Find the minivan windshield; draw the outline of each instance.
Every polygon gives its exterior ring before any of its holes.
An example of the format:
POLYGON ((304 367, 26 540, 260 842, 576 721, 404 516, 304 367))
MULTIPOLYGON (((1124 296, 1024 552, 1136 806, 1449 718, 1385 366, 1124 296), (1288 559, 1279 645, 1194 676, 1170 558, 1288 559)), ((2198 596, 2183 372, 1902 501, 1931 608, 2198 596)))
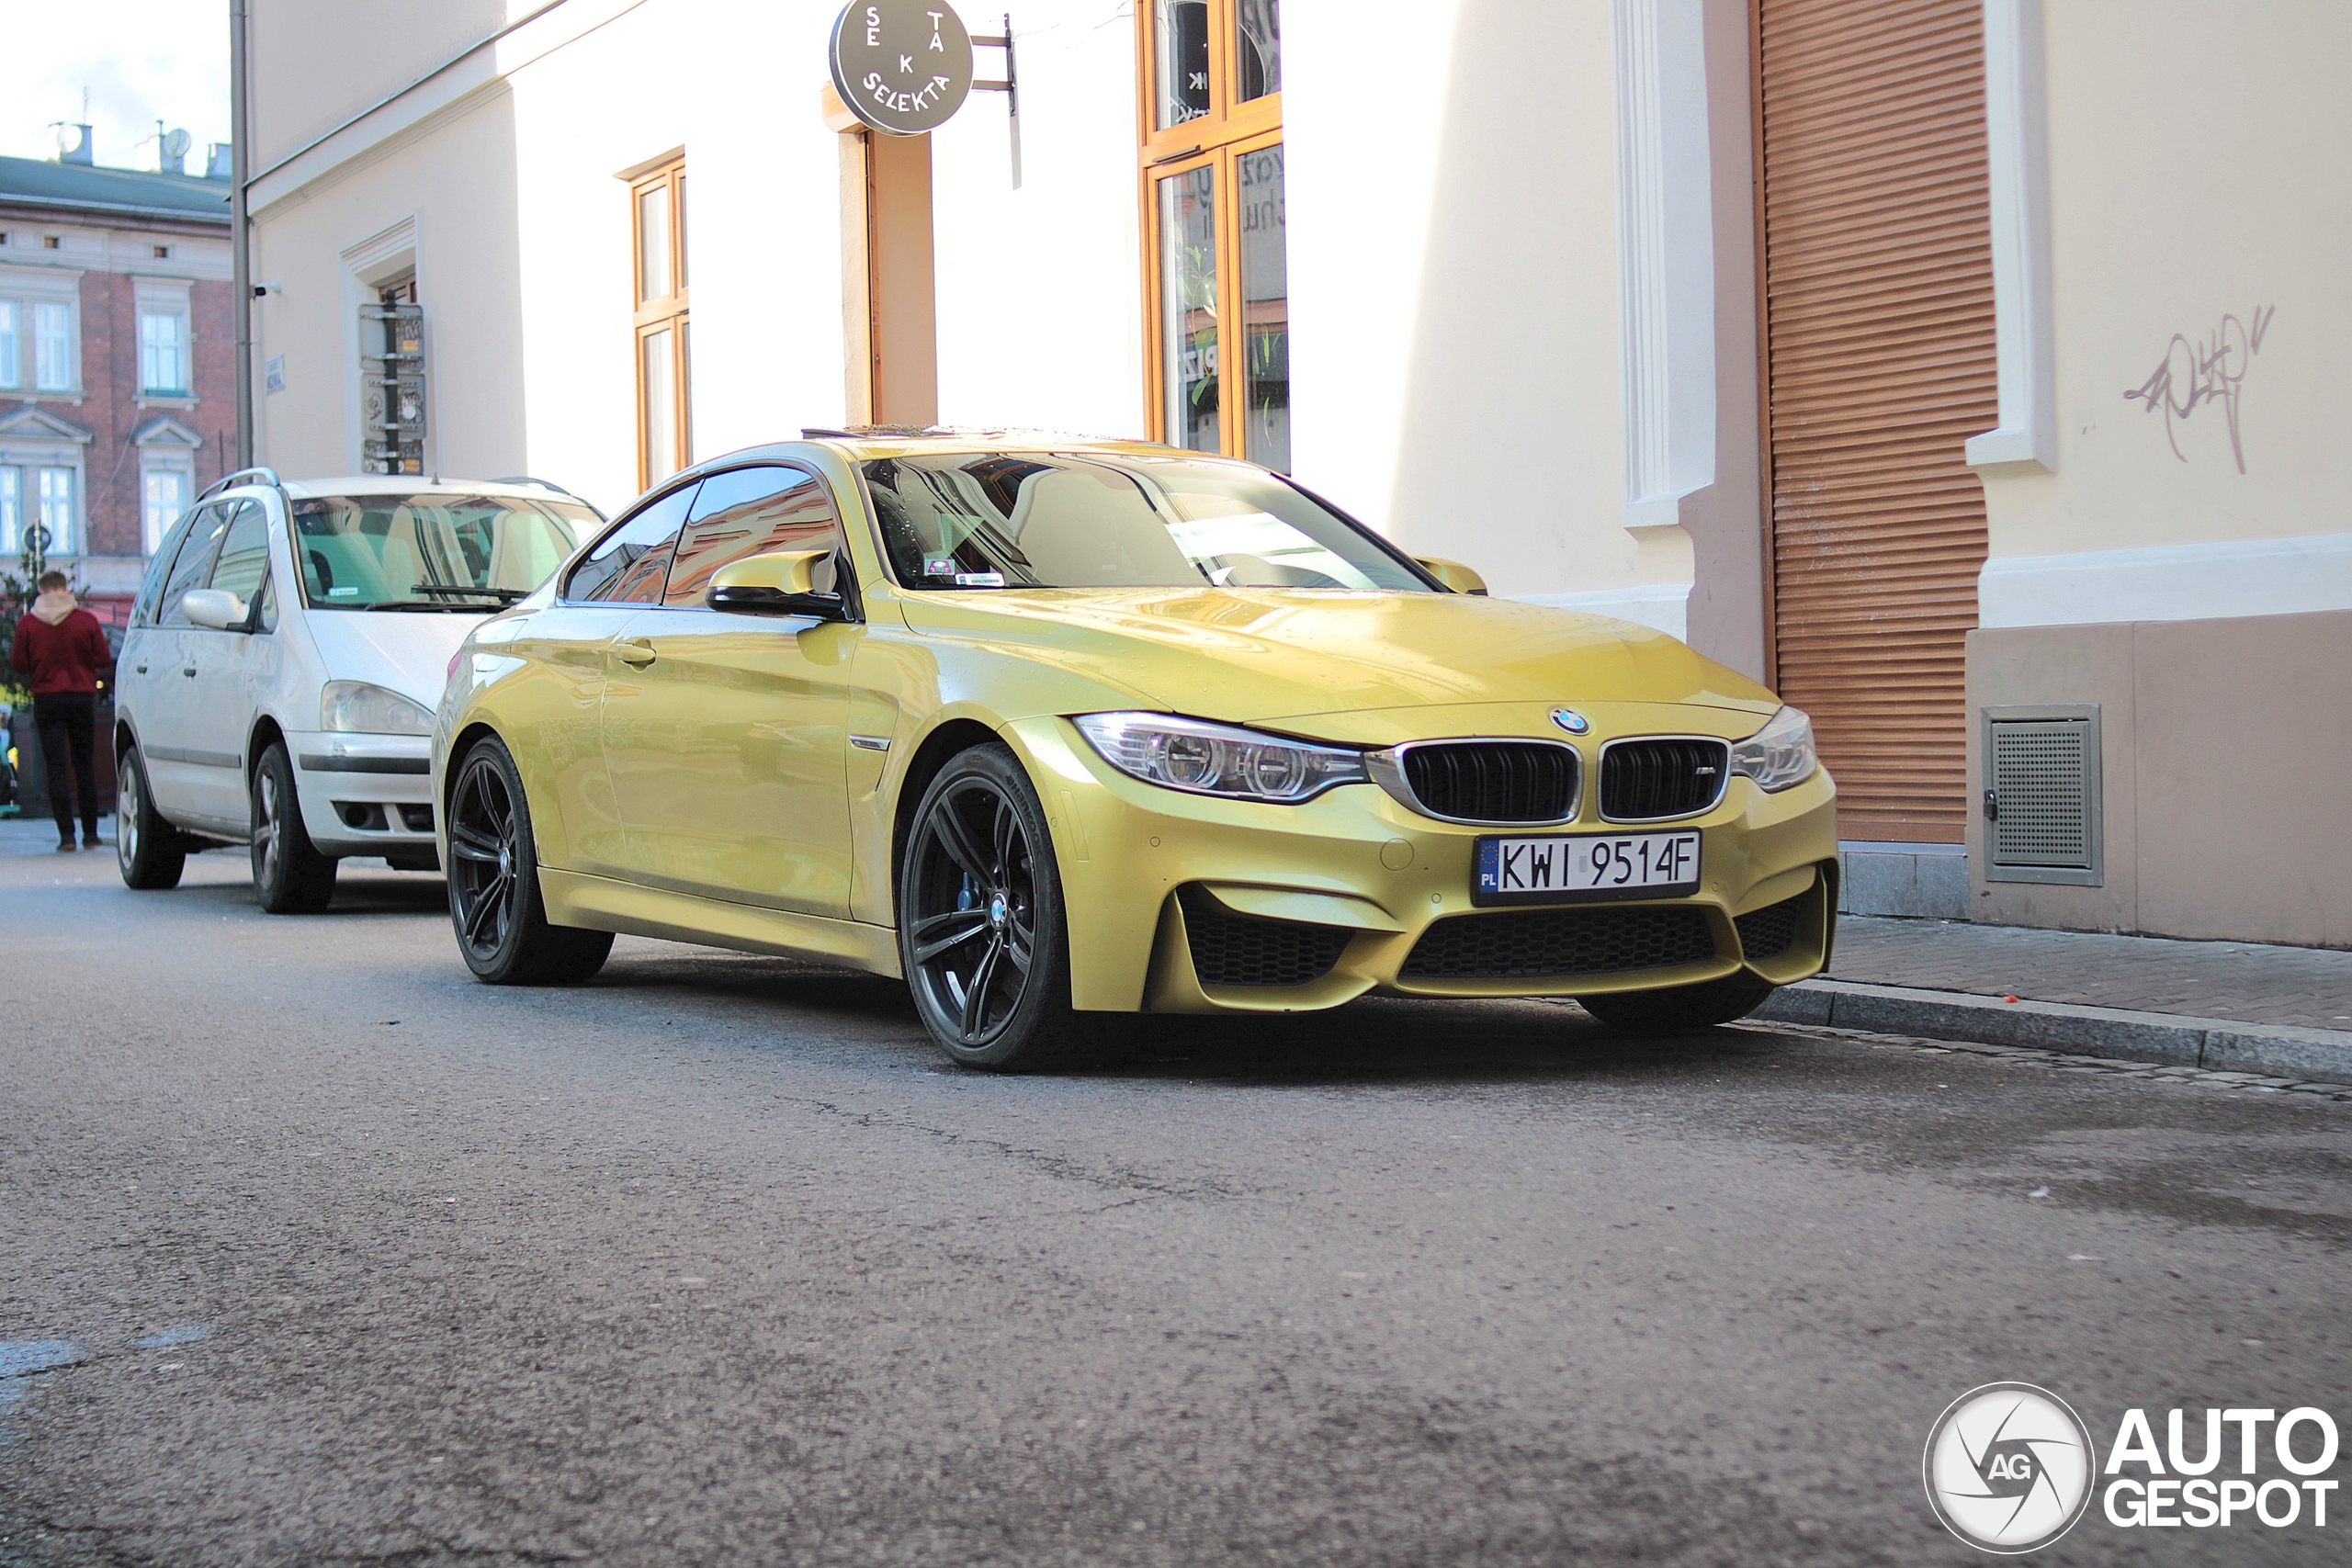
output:
POLYGON ((456 610, 482 614, 524 597, 541 584, 568 556, 584 531, 600 521, 584 504, 563 501, 441 493, 389 493, 303 499, 292 502, 293 542, 306 603, 313 608, 339 610, 456 610))
POLYGON ((1355 525, 1276 477, 1244 463, 1169 455, 965 453, 868 459, 861 468, 898 581, 912 589, 1160 587, 1238 587, 1400 592, 1432 591, 1401 557, 1355 525))

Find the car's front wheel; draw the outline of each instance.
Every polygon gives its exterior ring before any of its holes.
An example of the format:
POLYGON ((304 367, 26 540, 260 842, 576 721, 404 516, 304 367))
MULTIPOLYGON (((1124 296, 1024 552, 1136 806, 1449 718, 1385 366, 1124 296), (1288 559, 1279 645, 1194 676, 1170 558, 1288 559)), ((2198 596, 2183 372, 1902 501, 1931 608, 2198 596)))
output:
POLYGON ((481 739, 464 755, 449 798, 447 887, 453 923, 461 954, 476 977, 492 984, 555 985, 582 982, 599 972, 615 940, 611 932, 553 925, 546 919, 527 800, 516 768, 506 748, 494 737, 481 739))
POLYGON ((272 742, 264 752, 252 780, 251 858, 254 883, 261 908, 273 914, 323 912, 333 897, 337 870, 337 860, 316 850, 302 820, 291 761, 282 742, 272 742))
POLYGON ((1655 990, 1621 992, 1577 998, 1580 1006, 1599 1021, 1612 1027, 1641 1033, 1670 1033, 1694 1031, 1726 1023, 1747 1015, 1776 989, 1771 984, 1743 972, 1700 984, 1655 990))
POLYGON ((1069 1006, 1069 951, 1057 868, 1042 807, 1020 761, 1002 745, 989 744, 957 754, 930 783, 913 816, 901 863, 898 905, 900 958, 919 1014, 932 1035, 955 1061, 968 1067, 1008 1072, 1035 1071, 1102 1057, 1106 1050, 1069 1006))
POLYGON ((119 871, 126 886, 141 891, 175 888, 182 879, 187 853, 178 835, 154 807, 138 748, 126 748, 118 761, 118 855, 119 871))

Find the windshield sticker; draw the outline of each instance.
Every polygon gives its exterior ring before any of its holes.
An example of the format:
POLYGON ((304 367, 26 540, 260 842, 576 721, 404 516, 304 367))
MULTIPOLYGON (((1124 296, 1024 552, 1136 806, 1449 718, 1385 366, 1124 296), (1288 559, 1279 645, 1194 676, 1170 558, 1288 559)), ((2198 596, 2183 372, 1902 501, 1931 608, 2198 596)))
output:
POLYGON ((1001 571, 990 570, 982 572, 958 572, 954 579, 957 587, 1001 588, 1005 585, 1005 578, 1001 571))
POLYGON ((953 555, 933 555, 925 557, 923 570, 925 577, 942 577, 952 578, 957 576, 957 564, 953 555))

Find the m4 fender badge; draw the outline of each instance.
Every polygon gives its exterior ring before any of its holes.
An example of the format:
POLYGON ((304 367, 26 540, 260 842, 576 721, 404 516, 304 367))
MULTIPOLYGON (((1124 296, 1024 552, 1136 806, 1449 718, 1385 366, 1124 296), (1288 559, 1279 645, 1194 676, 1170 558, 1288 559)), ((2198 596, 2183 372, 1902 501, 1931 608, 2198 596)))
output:
POLYGON ((1568 707, 1556 707, 1551 711, 1550 719, 1559 728, 1569 734, 1581 736, 1588 733, 1591 728, 1589 720, 1578 711, 1568 707))

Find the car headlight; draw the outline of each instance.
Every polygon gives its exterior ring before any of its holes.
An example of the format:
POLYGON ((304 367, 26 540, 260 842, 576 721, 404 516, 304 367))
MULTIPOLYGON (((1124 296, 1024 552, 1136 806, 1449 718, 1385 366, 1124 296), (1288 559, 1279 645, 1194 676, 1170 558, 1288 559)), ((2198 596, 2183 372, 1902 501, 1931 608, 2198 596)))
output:
POLYGON ((1121 772, 1147 783, 1200 795, 1283 803, 1304 802, 1340 784, 1369 782, 1362 753, 1170 715, 1130 712, 1082 715, 1072 720, 1105 761, 1121 772))
POLYGON ((1819 767, 1808 716, 1797 708, 1783 706, 1753 736, 1735 743, 1730 750, 1733 773, 1748 777, 1768 793, 1781 791, 1809 779, 1819 767))
POLYGON ((434 725, 434 714, 413 701, 393 691, 371 683, 356 682, 332 682, 322 690, 321 724, 322 730, 382 734, 430 735, 434 725))

